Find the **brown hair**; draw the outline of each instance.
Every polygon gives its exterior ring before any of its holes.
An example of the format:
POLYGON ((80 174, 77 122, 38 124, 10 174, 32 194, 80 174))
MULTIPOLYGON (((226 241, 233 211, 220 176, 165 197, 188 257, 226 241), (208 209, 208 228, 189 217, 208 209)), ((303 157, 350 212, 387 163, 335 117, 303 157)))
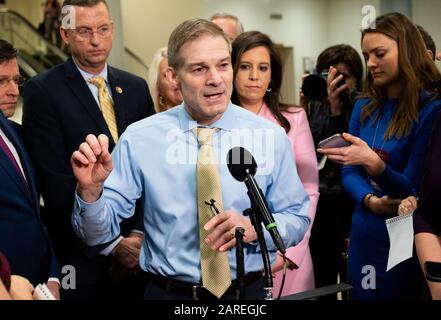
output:
POLYGON ((17 58, 17 49, 15 48, 8 42, 6 40, 0 39, 0 64, 14 59, 17 58))
MULTIPOLYGON (((428 56, 426 50, 421 34, 413 23, 405 16, 399 13, 390 13, 378 17, 375 22, 376 27, 363 30, 361 40, 363 41, 365 35, 371 33, 381 33, 396 41, 398 46, 398 54, 399 82, 401 86, 401 94, 399 100, 388 128, 384 136, 385 140, 393 137, 400 138, 410 134, 413 123, 418 120, 419 103, 420 94, 423 90, 434 91, 430 88, 432 83, 441 79, 441 75, 434 63, 428 56)), ((382 99, 386 99, 386 88, 375 86, 372 76, 368 71, 365 81, 363 96, 370 99, 370 103, 362 109, 361 120, 363 122, 374 113, 375 109, 382 109, 382 99)))
POLYGON ((229 40, 221 28, 212 22, 204 19, 191 19, 180 24, 172 33, 169 39, 168 46, 168 54, 169 64, 176 72, 183 66, 184 62, 179 50, 187 43, 195 40, 204 35, 211 35, 215 37, 218 36, 223 37, 229 46, 229 50, 231 53, 231 45, 229 40))
MULTIPOLYGON (((271 91, 266 93, 264 97, 265 102, 273 115, 287 133, 291 130, 291 126, 288 120, 283 116, 282 111, 288 111, 290 106, 279 102, 281 85, 283 77, 282 70, 282 60, 278 49, 268 36, 258 31, 250 31, 240 34, 233 43, 232 56, 232 60, 234 75, 236 75, 239 68, 241 56, 247 51, 254 48, 262 46, 268 49, 270 54, 271 66, 271 80, 270 85, 271 91)), ((232 101, 234 103, 240 105, 236 90, 233 88, 232 101)))

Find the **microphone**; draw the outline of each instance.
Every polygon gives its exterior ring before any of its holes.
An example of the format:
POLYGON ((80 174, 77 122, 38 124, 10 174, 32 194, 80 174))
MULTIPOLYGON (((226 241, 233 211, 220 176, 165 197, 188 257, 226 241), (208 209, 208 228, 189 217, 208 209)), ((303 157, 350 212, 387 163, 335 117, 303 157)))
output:
POLYGON ((259 214, 266 228, 270 234, 277 249, 284 255, 286 251, 285 246, 281 237, 278 231, 276 223, 268 207, 268 205, 262 191, 255 180, 254 176, 257 170, 257 165, 253 156, 248 150, 242 147, 235 147, 228 152, 227 159, 227 165, 232 177, 241 182, 245 182, 250 200, 253 208, 257 214, 259 214))

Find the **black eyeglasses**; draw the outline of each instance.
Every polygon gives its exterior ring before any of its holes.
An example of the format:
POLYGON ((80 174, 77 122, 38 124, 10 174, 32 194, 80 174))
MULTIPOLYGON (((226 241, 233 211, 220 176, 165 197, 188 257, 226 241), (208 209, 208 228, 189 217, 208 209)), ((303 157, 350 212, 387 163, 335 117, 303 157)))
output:
POLYGON ((0 88, 6 87, 11 81, 15 83, 15 85, 19 86, 19 87, 23 86, 26 81, 26 78, 22 76, 16 76, 14 77, 0 77, 0 88))

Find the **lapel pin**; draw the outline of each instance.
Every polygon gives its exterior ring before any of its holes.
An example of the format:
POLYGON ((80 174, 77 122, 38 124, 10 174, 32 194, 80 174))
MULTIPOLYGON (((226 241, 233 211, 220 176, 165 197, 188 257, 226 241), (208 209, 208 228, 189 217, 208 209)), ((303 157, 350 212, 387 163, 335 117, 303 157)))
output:
POLYGON ((120 87, 116 87, 115 89, 118 94, 122 94, 123 93, 123 89, 120 87))

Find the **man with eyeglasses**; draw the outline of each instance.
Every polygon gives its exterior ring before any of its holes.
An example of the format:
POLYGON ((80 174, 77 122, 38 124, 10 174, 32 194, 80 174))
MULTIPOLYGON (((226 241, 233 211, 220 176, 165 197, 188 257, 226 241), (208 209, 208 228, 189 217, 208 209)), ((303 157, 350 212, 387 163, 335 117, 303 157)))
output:
POLYGON ((24 79, 20 76, 17 60, 17 51, 8 41, 0 40, 0 189, 0 252, 3 252, 8 259, 13 273, 26 278, 35 286, 39 284, 46 283, 53 294, 59 298, 59 269, 45 228, 40 218, 38 193, 36 189, 36 180, 32 170, 31 162, 25 149, 21 136, 21 129, 19 125, 7 119, 14 115, 19 95, 19 86, 24 83, 24 79))
POLYGON ((69 46, 72 56, 63 64, 35 77, 28 82, 24 91, 23 124, 25 141, 36 166, 44 202, 44 212, 48 225, 48 231, 61 266, 73 266, 75 270, 75 285, 69 285, 62 290, 62 299, 89 299, 118 298, 117 292, 123 292, 126 297, 136 297, 137 280, 133 275, 137 273, 139 252, 143 234, 135 230, 142 230, 142 221, 131 220, 123 226, 121 236, 102 246, 93 248, 85 247, 73 233, 71 225, 71 214, 74 198, 76 182, 70 166, 70 156, 84 140, 88 134, 104 134, 109 137, 111 151, 127 126, 154 113, 153 105, 146 82, 140 78, 112 67, 106 63, 112 47, 113 33, 113 25, 107 3, 103 0, 66 0, 63 4, 60 34, 65 44, 69 46), (129 286, 121 289, 117 284, 129 286))

